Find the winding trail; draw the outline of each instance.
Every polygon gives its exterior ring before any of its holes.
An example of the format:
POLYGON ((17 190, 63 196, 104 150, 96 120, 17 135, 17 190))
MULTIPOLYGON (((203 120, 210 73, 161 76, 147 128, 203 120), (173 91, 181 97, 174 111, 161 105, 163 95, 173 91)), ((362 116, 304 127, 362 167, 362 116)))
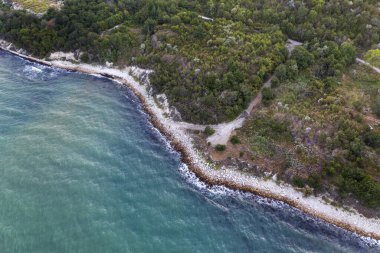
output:
MULTIPOLYGON (((253 98, 248 107, 234 120, 229 122, 212 125, 207 125, 195 124, 184 122, 176 122, 177 126, 182 129, 187 130, 193 130, 204 131, 207 126, 209 126, 215 130, 215 133, 207 138, 207 140, 212 146, 221 145, 226 145, 229 140, 232 133, 235 130, 242 127, 244 123, 251 113, 261 104, 262 98, 262 89, 265 88, 271 87, 273 76, 273 74, 264 84, 260 90, 255 98, 253 98)), ((289 57, 294 49, 299 46, 303 43, 289 39, 286 45, 289 52, 289 57)))

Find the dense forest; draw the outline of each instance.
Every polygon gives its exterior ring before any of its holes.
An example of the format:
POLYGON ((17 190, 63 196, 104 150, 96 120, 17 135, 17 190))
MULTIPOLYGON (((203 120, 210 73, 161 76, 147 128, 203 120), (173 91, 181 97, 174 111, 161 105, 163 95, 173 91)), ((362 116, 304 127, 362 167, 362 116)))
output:
MULTIPOLYGON (((284 46, 288 37, 310 44, 308 50, 323 51, 323 47, 331 47, 338 51, 321 52, 317 59, 321 64, 318 75, 320 79, 338 75, 352 60, 354 50, 360 51, 378 43, 380 38, 379 20, 375 18, 378 10, 377 1, 329 1, 319 0, 297 1, 196 1, 174 0, 170 1, 150 0, 135 1, 67 0, 61 10, 50 9, 40 18, 22 11, 14 11, 3 5, 0 14, 0 30, 2 37, 15 43, 36 56, 43 57, 54 51, 81 51, 83 61, 104 63, 106 61, 118 64, 133 64, 154 69, 155 73, 152 77, 152 83, 157 93, 166 93, 170 101, 181 113, 184 120, 201 123, 213 123, 229 120, 237 116, 246 106, 268 76, 280 65, 279 71, 284 71, 284 63, 288 53, 284 46)), ((299 66, 289 63, 285 66, 289 75, 296 75, 298 68, 304 68, 315 59, 308 59, 299 66)), ((305 50, 298 52, 301 58, 309 56, 305 50)))
POLYGON ((38 17, 25 11, 16 11, 4 4, 0 6, 0 37, 9 41, 38 57, 45 57, 55 51, 81 52, 80 61, 102 63, 111 62, 118 66, 135 65, 155 70, 151 77, 151 83, 156 94, 165 93, 170 101, 180 112, 183 120, 199 123, 213 123, 231 120, 242 112, 267 79, 273 74, 272 88, 263 90, 263 101, 266 107, 243 128, 240 138, 251 150, 250 162, 263 158, 274 158, 270 154, 282 155, 280 176, 300 187, 308 186, 318 191, 337 191, 342 198, 353 195, 368 207, 380 207, 380 129, 367 121, 363 111, 369 111, 371 117, 380 117, 380 85, 377 76, 352 66, 356 57, 361 55, 375 66, 380 66, 380 3, 376 0, 229 0, 138 0, 66 0, 61 9, 50 9, 42 16, 38 17), (302 46, 296 48, 290 57, 285 43, 289 38, 302 42, 302 46), (352 89, 364 96, 360 97, 352 95, 352 89), (289 172, 294 163, 299 168, 289 172), (309 124, 307 134, 302 126, 309 124), (279 108, 279 103, 288 106, 279 108), (295 149, 290 153, 289 145, 295 149))

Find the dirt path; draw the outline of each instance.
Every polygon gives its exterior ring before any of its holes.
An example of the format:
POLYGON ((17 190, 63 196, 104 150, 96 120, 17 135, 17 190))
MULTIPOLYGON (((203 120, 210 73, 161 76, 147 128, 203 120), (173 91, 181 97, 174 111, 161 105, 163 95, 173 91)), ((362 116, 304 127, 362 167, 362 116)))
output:
MULTIPOLYGON (((245 110, 234 120, 226 123, 222 123, 214 125, 205 125, 195 124, 184 122, 176 122, 175 124, 180 128, 190 130, 194 130, 203 131, 208 126, 212 127, 215 131, 215 133, 207 138, 207 141, 211 143, 212 147, 219 144, 222 145, 226 145, 229 140, 232 133, 235 130, 242 127, 245 121, 252 112, 261 104, 262 98, 262 89, 266 87, 271 87, 273 76, 271 76, 264 84, 260 90, 257 95, 250 103, 246 110, 245 110)), ((302 45, 302 43, 289 39, 286 46, 289 52, 289 57, 293 51, 297 46, 302 45)))
POLYGON ((364 118, 370 125, 371 123, 373 127, 374 126, 380 125, 380 120, 373 116, 369 115, 365 115, 364 118))
POLYGON ((358 63, 366 65, 371 68, 376 72, 380 74, 380 68, 378 68, 363 60, 359 58, 356 58, 356 60, 358 63))
POLYGON ((195 124, 184 122, 176 122, 177 126, 183 129, 203 131, 208 126, 212 127, 215 131, 215 133, 209 137, 208 137, 207 141, 211 143, 214 146, 218 144, 225 145, 228 141, 231 135, 234 130, 242 127, 245 121, 255 108, 257 108, 261 103, 262 99, 262 95, 261 90, 265 87, 271 87, 272 77, 266 81, 262 88, 257 95, 251 102, 247 108, 247 109, 242 112, 236 119, 227 123, 222 123, 214 125, 205 125, 195 124))

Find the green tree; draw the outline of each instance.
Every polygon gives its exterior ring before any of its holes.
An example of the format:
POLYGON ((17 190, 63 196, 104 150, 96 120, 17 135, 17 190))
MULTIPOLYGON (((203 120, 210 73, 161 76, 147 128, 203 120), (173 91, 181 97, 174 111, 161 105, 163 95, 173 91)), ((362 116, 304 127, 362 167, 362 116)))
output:
POLYGON ((296 62, 299 69, 305 69, 312 65, 314 62, 314 55, 309 52, 308 52, 306 48, 302 46, 299 46, 295 48, 292 54, 291 59, 294 59, 296 62))

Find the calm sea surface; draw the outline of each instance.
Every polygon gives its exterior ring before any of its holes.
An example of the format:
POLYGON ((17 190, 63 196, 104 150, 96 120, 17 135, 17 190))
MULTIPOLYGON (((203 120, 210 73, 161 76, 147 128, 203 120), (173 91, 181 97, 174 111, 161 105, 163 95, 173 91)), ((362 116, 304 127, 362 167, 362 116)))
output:
POLYGON ((179 156, 150 124, 135 96, 122 86, 105 79, 49 68, 29 62, 0 51, 0 252, 34 252, 38 253, 71 252, 206 252, 380 252, 379 247, 350 233, 310 217, 282 203, 217 187, 209 188, 192 176, 181 163, 179 156))

